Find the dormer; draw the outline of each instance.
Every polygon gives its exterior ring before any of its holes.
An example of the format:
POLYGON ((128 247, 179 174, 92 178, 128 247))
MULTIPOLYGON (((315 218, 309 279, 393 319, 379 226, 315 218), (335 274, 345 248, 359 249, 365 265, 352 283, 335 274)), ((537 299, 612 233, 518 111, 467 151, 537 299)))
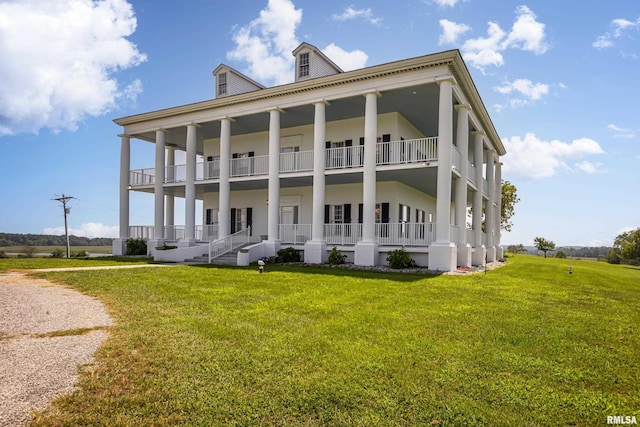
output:
POLYGON ((216 98, 218 98, 264 89, 265 87, 239 72, 231 67, 222 64, 213 71, 216 82, 216 88, 215 90, 216 98))
POLYGON ((344 71, 332 61, 317 48, 310 44, 304 42, 292 52, 295 59, 296 64, 295 69, 295 81, 299 81, 341 73, 344 71))

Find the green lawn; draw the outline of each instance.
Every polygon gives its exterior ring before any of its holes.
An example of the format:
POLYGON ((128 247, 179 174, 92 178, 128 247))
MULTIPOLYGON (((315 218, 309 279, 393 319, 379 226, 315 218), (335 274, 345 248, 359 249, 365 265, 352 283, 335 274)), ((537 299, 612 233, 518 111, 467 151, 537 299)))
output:
MULTIPOLYGON (((70 252, 75 252, 84 251, 93 254, 112 254, 112 246, 70 246, 70 252)), ((51 254, 55 249, 61 250, 66 252, 66 246, 35 246, 35 253, 44 253, 51 254)), ((18 254, 23 253, 24 246, 0 246, 0 251, 8 253, 16 253, 18 254)))
POLYGON ((81 388, 38 417, 34 425, 384 425, 589 426, 606 424, 607 415, 640 415, 640 330, 640 268, 585 261, 518 256, 509 259, 509 265, 487 273, 468 276, 418 276, 310 268, 270 268, 261 276, 255 269, 180 267, 160 269, 111 270, 51 273, 42 276, 68 284, 103 301, 117 322, 97 356, 98 367, 82 371, 81 388))
POLYGON ((86 259, 84 258, 54 258, 32 257, 0 258, 0 273, 13 269, 16 270, 22 270, 58 268, 86 267, 101 266, 114 266, 128 264, 151 263, 153 259, 144 257, 116 257, 106 256, 86 259))

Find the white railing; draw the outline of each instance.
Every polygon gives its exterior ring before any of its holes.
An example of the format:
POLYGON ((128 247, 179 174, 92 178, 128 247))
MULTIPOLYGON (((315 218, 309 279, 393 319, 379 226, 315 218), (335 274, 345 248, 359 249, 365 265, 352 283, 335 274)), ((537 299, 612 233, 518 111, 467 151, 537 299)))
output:
POLYGON ((474 165, 470 162, 468 164, 468 181, 474 185, 476 185, 476 169, 474 165))
POLYGON ((249 243, 251 227, 245 229, 220 239, 215 240, 209 243, 209 254, 208 261, 210 264, 212 260, 248 243, 249 243))
POLYGON ((376 223, 376 234, 379 245, 398 246, 428 246, 433 242, 435 235, 435 225, 432 223, 376 223))
POLYGON ((253 157, 249 157, 230 159, 230 177, 236 177, 247 176, 264 175, 268 174, 268 156, 257 156, 253 157))
MULTIPOLYGON (((437 137, 424 138, 377 143, 376 148, 376 159, 377 165, 387 165, 413 163, 437 160, 437 137)), ((339 169, 357 167, 362 167, 364 159, 364 145, 351 146, 325 149, 325 169, 339 169)), ((230 159, 230 176, 235 177, 268 175, 269 155, 258 156, 230 159)), ((301 172, 313 171, 313 150, 280 154, 280 173, 301 172)), ((213 161, 201 162, 196 163, 196 181, 212 179, 218 179, 220 175, 220 161, 217 159, 213 161)), ((130 170, 129 182, 131 186, 148 185, 153 185, 155 181, 155 169, 151 168, 130 170)), ((182 182, 186 181, 186 164, 165 167, 165 183, 182 182)), ((453 164, 459 167, 460 159, 460 154, 454 146, 453 153, 453 164)))
POLYGON ((359 145, 355 146, 329 148, 325 150, 325 169, 336 169, 354 167, 359 167, 363 165, 364 155, 364 146, 359 145))
POLYGON ((399 164, 432 161, 437 159, 437 137, 424 138, 378 143, 376 151, 376 161, 378 165, 399 164))
POLYGON ((279 238, 282 243, 293 244, 303 244, 310 240, 311 240, 311 234, 312 224, 279 224, 279 238))
POLYGON ((484 194, 488 195, 488 183, 486 179, 484 177, 483 179, 482 186, 482 190, 484 194))
POLYGON ((457 147, 453 146, 452 149, 452 166, 453 166, 459 171, 461 168, 461 154, 457 147))
POLYGON ((145 225, 147 226, 129 226, 129 238, 140 239, 152 239, 154 236, 154 226, 145 225))
POLYGON ((346 224, 324 224, 324 236, 325 240, 328 245, 354 245, 361 239, 362 233, 362 224, 356 223, 350 223, 346 224))
POLYGON ((129 184, 132 186, 149 185, 153 185, 155 182, 155 168, 148 168, 144 169, 131 170, 129 174, 129 184))
POLYGON ((313 171, 313 151, 292 152, 280 154, 280 172, 292 172, 313 171))
POLYGON ((218 239, 219 229, 218 224, 208 224, 202 226, 202 240, 204 241, 208 241, 210 242, 215 240, 218 239))

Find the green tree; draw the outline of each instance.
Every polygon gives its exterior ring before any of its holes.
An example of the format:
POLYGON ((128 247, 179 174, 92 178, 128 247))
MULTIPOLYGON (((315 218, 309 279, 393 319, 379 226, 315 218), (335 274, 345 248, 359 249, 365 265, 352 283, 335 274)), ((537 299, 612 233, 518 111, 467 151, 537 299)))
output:
POLYGON ((510 245, 507 247, 507 251, 514 254, 525 254, 529 251, 525 248, 523 244, 519 244, 517 245, 510 245))
POLYGON ((640 263, 640 227, 635 230, 622 233, 615 238, 614 243, 614 248, 618 249, 622 259, 633 264, 640 263))
POLYGON ((544 256, 546 259, 547 255, 547 252, 555 249, 555 244, 553 241, 547 240, 541 237, 536 237, 534 240, 534 246, 539 250, 544 252, 544 256))
POLYGON ((520 200, 517 195, 517 190, 515 186, 508 181, 503 180, 501 188, 502 201, 501 206, 501 228, 506 231, 511 231, 512 225, 511 219, 515 213, 515 206, 520 200))

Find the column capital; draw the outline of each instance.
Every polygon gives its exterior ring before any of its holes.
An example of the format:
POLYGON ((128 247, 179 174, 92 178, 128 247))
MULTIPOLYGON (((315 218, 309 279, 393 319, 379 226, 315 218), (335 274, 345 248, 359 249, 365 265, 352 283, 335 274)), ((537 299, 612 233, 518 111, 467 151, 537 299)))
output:
POLYGON ((485 131, 479 130, 475 130, 470 133, 473 135, 486 136, 486 135, 485 131))
POLYGON ((201 124, 194 122, 190 122, 185 124, 186 127, 191 126, 195 126, 193 127, 200 128, 201 126, 201 124))
POLYGON ((156 132, 168 133, 169 131, 168 129, 160 127, 157 128, 153 129, 156 132))
POLYGON ((128 139, 132 138, 132 136, 128 134, 122 133, 124 134, 118 134, 117 136, 121 138, 130 138, 128 139))
POLYGON ((454 107, 454 109, 459 110, 463 110, 472 111, 472 107, 468 104, 456 104, 454 107))
POLYGON ((227 115, 224 116, 219 119, 220 123, 221 122, 225 120, 230 121, 228 122, 233 122, 237 121, 233 118, 227 115))
POLYGON ((285 113, 285 110, 279 107, 275 106, 268 108, 266 111, 270 113, 276 111, 280 113, 285 113))
POLYGON ((362 95, 366 97, 367 95, 371 94, 375 94, 377 98, 378 97, 382 97, 382 96, 381 92, 376 89, 372 89, 374 90, 370 90, 364 91, 363 90, 362 95))
POLYGON ((444 74, 446 75, 436 76, 434 79, 434 81, 438 83, 440 85, 441 83, 448 82, 452 84, 452 85, 456 83, 456 82, 455 78, 452 75, 448 74, 444 74))
POLYGON ((316 100, 311 102, 312 105, 321 104, 325 104, 323 105, 328 106, 331 104, 328 101, 323 98, 324 99, 316 100))

